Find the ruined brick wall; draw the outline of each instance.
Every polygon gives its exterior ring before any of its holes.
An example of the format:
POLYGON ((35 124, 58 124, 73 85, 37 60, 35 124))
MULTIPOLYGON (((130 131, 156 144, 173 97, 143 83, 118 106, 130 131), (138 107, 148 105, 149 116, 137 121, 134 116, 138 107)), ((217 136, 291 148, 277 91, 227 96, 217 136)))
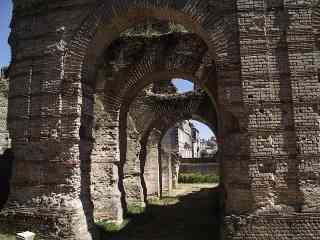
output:
POLYGON ((145 206, 143 191, 141 183, 141 172, 140 159, 139 157, 141 148, 140 143, 141 136, 139 134, 136 128, 135 123, 130 115, 128 115, 127 120, 127 128, 126 132, 127 134, 126 138, 127 138, 125 155, 125 161, 123 169, 123 182, 125 193, 126 202, 129 208, 133 206, 145 206))
MULTIPOLYGON (((134 116, 135 121, 139 127, 137 129, 141 134, 141 139, 148 138, 150 133, 155 130, 157 130, 161 133, 161 137, 158 138, 159 143, 155 143, 153 148, 147 148, 147 150, 159 147, 162 139, 167 130, 176 124, 184 120, 192 118, 196 116, 203 119, 207 122, 211 122, 211 125, 215 125, 215 112, 207 111, 204 115, 203 110, 208 108, 208 96, 203 92, 201 93, 173 94, 160 94, 148 93, 143 97, 141 96, 133 102, 130 111, 134 116)), ((144 179, 148 189, 155 182, 151 172, 154 171, 153 175, 157 176, 159 173, 160 179, 161 187, 160 192, 164 195, 168 195, 172 188, 172 177, 171 154, 161 150, 161 155, 157 155, 158 159, 140 159, 142 168, 140 172, 145 172, 144 179), (156 161, 152 163, 146 161, 156 161)), ((152 188, 158 189, 158 185, 152 188)), ((148 145, 150 143, 141 143, 148 145)))
POLYGON ((81 159, 83 162, 83 170, 88 172, 88 178, 82 183, 87 189, 89 195, 84 195, 89 206, 92 202, 94 220, 99 221, 109 219, 121 221, 122 217, 122 208, 121 203, 118 199, 121 193, 119 192, 118 185, 118 177, 119 166, 109 162, 105 153, 113 150, 112 145, 108 144, 110 140, 110 134, 108 134, 110 130, 110 117, 106 112, 103 97, 98 96, 94 99, 95 103, 94 108, 94 122, 90 119, 82 121, 82 128, 80 132, 81 142, 81 159), (93 131, 89 134, 87 130, 90 129, 90 124, 94 124, 92 127, 93 131))
POLYGON ((68 1, 63 2, 34 1, 31 6, 24 1, 14 1, 14 16, 12 22, 12 32, 10 38, 10 43, 12 47, 12 63, 10 67, 10 73, 8 119, 8 126, 15 156, 15 161, 9 201, 5 211, 0 218, 0 232, 10 231, 15 232, 28 230, 41 233, 40 237, 54 239, 89 239, 90 237, 87 226, 91 224, 89 216, 87 221, 86 215, 90 209, 86 204, 83 205, 79 197, 83 191, 81 180, 79 149, 80 106, 75 103, 77 90, 73 84, 72 90, 64 92, 64 101, 62 101, 61 86, 64 75, 67 71, 64 64, 67 43, 91 9, 90 2, 68 1), (70 231, 72 227, 77 231, 70 231))
POLYGON ((318 166, 319 158, 319 122, 318 29, 317 6, 314 1, 229 0, 225 1, 192 0, 166 1, 104 1, 86 0, 46 1, 38 0, 28 4, 24 1, 15 0, 10 43, 12 47, 8 110, 8 126, 16 159, 9 202, 0 215, 0 232, 32 230, 45 239, 91 239, 94 216, 94 208, 91 202, 92 185, 96 182, 98 187, 106 190, 106 203, 95 201, 102 208, 108 204, 105 215, 121 221, 121 195, 118 186, 121 157, 119 140, 121 107, 134 99, 138 92, 152 82, 175 77, 202 79, 200 84, 214 99, 219 113, 218 122, 218 138, 221 146, 223 199, 225 204, 225 239, 276 239, 278 234, 283 239, 291 239, 294 235, 303 240, 317 239, 319 228, 318 208, 319 202, 318 166), (193 37, 177 34, 162 37, 150 43, 147 39, 139 48, 117 41, 122 32, 150 17, 162 20, 179 22, 192 30, 193 37), (104 95, 105 117, 104 132, 92 137, 95 122, 94 97, 97 93, 104 95), (108 51, 114 42, 121 51, 108 51), (104 141, 97 141, 102 134, 104 141), (139 49, 135 53, 129 49, 139 49))
POLYGON ((279 237, 286 239, 294 238, 307 239, 318 239, 319 233, 319 221, 316 213, 318 208, 318 186, 315 182, 318 169, 316 162, 319 162, 319 132, 317 107, 319 100, 319 84, 316 64, 314 35, 315 29, 312 23, 313 1, 257 1, 250 4, 245 1, 239 1, 238 5, 240 37, 240 49, 242 66, 243 96, 249 113, 248 126, 250 152, 249 163, 241 162, 242 166, 248 166, 250 176, 251 194, 255 211, 251 216, 240 218, 232 232, 227 239, 241 239, 244 235, 248 239, 275 239, 279 237), (282 213, 282 217, 277 216, 278 211, 282 213), (256 231, 249 230, 252 226, 256 231))

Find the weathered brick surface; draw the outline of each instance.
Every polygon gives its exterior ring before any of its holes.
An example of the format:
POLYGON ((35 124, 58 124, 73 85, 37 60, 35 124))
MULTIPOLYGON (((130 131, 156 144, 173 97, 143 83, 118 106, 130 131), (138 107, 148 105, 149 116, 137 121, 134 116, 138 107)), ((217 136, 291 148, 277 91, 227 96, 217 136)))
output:
MULTIPOLYGON (((141 198, 140 176, 150 169, 155 169, 149 176, 155 182, 147 189, 156 194, 161 188, 154 161, 147 161, 157 159, 159 138, 151 145, 145 140, 159 122, 149 121, 145 126, 137 121, 121 129, 122 123, 127 123, 130 106, 141 90, 153 82, 178 77, 193 80, 207 92, 211 99, 199 109, 202 117, 209 112, 217 129, 220 147, 222 196, 225 208, 225 239, 319 239, 319 156, 320 152, 319 97, 319 39, 320 13, 317 1, 228 0, 224 1, 199 0, 163 1, 138 0, 134 1, 97 1, 93 0, 37 1, 30 5, 15 0, 10 41, 12 48, 8 105, 8 127, 15 156, 15 164, 9 201, 0 215, 0 232, 30 229, 45 239, 92 239, 90 231, 94 219, 106 218, 121 221, 123 200, 125 191, 132 200, 141 198), (177 22, 190 29, 189 33, 166 34, 151 38, 139 37, 134 40, 120 36, 123 31, 148 18, 177 22), (147 129, 147 136, 136 136, 132 126, 137 129, 147 129), (141 156, 146 156, 146 169, 139 168, 141 156), (100 97, 101 116, 95 109, 99 104, 95 97, 100 97), (136 155, 141 146, 140 156, 136 155)), ((166 117, 168 123, 177 118, 166 117)))

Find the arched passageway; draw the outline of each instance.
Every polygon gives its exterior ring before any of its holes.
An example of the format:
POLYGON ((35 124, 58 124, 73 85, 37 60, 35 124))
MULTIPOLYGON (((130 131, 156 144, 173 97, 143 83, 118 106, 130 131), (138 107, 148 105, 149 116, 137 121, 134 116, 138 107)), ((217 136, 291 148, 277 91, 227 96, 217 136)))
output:
MULTIPOLYGON (((172 120, 163 109, 171 111, 181 103, 178 96, 170 96, 168 100, 161 95, 144 93, 146 114, 131 116, 130 110, 144 88, 153 83, 176 78, 192 80, 206 92, 204 100, 196 94, 190 95, 190 109, 200 109, 197 115, 203 118, 210 112, 220 145, 219 156, 221 163, 221 188, 223 192, 224 220, 223 239, 250 238, 254 239, 275 238, 278 233, 285 239, 289 239, 299 231, 301 239, 311 239, 319 235, 319 186, 318 182, 319 136, 319 77, 317 63, 317 31, 311 31, 310 26, 318 30, 318 5, 307 1, 258 1, 251 3, 233 0, 225 1, 189 0, 173 1, 126 0, 98 1, 85 0, 81 1, 42 1, 29 5, 15 0, 10 42, 12 49, 12 61, 9 74, 10 79, 8 124, 15 160, 9 200, 0 215, 0 232, 35 231, 43 239, 95 239, 95 221, 107 219, 120 223, 129 204, 143 204, 145 195, 141 178, 141 158, 146 152, 144 148, 152 131, 172 120), (157 21, 170 28, 158 29, 155 34, 149 31, 130 35, 133 27, 149 21, 157 21), (135 119, 144 120, 137 125, 135 119)), ((183 119, 195 117, 183 111, 175 117, 183 119)))

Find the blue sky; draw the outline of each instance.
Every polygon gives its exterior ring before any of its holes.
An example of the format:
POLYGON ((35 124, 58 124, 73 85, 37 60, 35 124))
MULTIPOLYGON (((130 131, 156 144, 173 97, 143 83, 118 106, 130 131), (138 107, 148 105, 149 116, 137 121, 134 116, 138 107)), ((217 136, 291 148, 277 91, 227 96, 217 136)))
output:
MULTIPOLYGON (((11 57, 10 48, 8 44, 8 38, 10 31, 9 25, 10 25, 12 6, 11 0, 0 0, 0 67, 9 65, 11 57)), ((178 89, 178 92, 181 93, 191 91, 193 90, 193 84, 188 81, 180 79, 173 79, 173 82, 178 89)), ((194 124, 199 131, 201 138, 207 139, 214 135, 212 132, 206 125, 196 121, 193 121, 194 124)))
POLYGON ((194 86, 192 82, 186 80, 180 79, 172 79, 172 83, 177 87, 178 91, 178 93, 183 93, 187 92, 192 91, 194 90, 194 86))
POLYGON ((210 139, 213 135, 214 137, 214 134, 208 126, 200 122, 194 120, 190 121, 194 124, 195 128, 199 130, 199 132, 200 138, 205 139, 210 139))
POLYGON ((7 66, 10 62, 11 57, 10 50, 8 43, 8 38, 10 31, 9 25, 10 25, 12 7, 11 0, 0 0, 0 67, 7 66))
MULTIPOLYGON (((192 91, 194 90, 194 86, 192 82, 182 79, 172 79, 172 83, 177 87, 178 91, 178 93, 183 93, 187 92, 192 91)), ((193 120, 192 122, 194 125, 199 131, 200 138, 207 139, 209 139, 214 135, 210 128, 206 125, 200 122, 196 121, 193 120)))

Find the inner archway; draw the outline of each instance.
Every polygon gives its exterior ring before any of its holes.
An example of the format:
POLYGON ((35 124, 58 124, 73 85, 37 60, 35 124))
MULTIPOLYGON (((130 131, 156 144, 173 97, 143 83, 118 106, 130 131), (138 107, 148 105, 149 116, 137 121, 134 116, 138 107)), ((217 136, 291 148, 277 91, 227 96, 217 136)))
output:
MULTIPOLYGON (((24 174, 14 174, 16 186, 22 186, 26 179, 32 179, 25 188, 33 188, 35 182, 44 187, 35 189, 30 194, 31 202, 26 203, 19 191, 19 187, 13 188, 10 203, 30 207, 37 206, 37 210, 50 208, 54 211, 62 208, 64 212, 75 224, 64 225, 61 234, 79 239, 89 238, 96 220, 107 219, 118 223, 122 221, 122 210, 126 208, 120 204, 120 197, 126 196, 122 193, 119 179, 126 180, 120 175, 127 157, 121 150, 121 141, 127 142, 121 131, 122 125, 126 129, 129 124, 127 112, 121 110, 131 103, 139 91, 152 82, 180 77, 187 79, 202 79, 204 86, 211 98, 218 96, 218 91, 212 89, 217 83, 218 71, 226 72, 233 71, 231 63, 235 58, 231 56, 236 44, 229 44, 230 36, 225 20, 216 15, 207 14, 209 7, 215 11, 222 6, 209 6, 204 0, 200 5, 198 1, 177 1, 172 3, 148 1, 117 1, 101 2, 91 2, 89 7, 77 16, 84 16, 75 26, 57 26, 52 22, 52 28, 56 33, 53 42, 39 40, 43 45, 43 61, 58 67, 45 71, 47 64, 27 64, 25 73, 32 73, 32 78, 21 77, 23 89, 14 84, 18 101, 10 100, 10 130, 17 159, 16 170, 21 173, 28 167, 24 174), (132 45, 121 44, 123 31, 150 18, 180 23, 193 31, 166 34, 150 39, 142 39, 148 44, 143 44, 140 54, 133 53, 137 57, 129 58, 132 45), (120 39, 119 51, 109 51, 113 43, 120 39), (37 169, 37 163, 44 159, 49 164, 37 169), (35 170, 39 171, 38 178, 33 180, 32 175, 35 170), (38 115, 43 117, 38 121, 33 120, 38 115), (39 93, 39 100, 34 97, 33 93, 39 93), (15 106, 22 111, 14 111, 15 106), (52 184, 52 179, 60 179, 52 184), (198 18, 200 11, 204 13, 198 18), (55 202, 62 203, 58 207, 55 202), (21 102, 23 107, 18 108, 21 102), (58 164, 63 165, 61 169, 58 164)), ((41 225, 49 225, 48 233, 56 234, 55 223, 64 223, 60 218, 54 217, 41 225)), ((134 169, 133 176, 135 181, 140 173, 134 169)), ((173 96, 175 102, 181 96, 173 96)), ((135 128, 129 133, 135 136, 135 128)), ((19 52, 18 46, 13 53, 19 52)), ((159 119, 157 115, 152 121, 159 119)))
MULTIPOLYGON (((196 35, 192 33, 171 33, 166 35, 131 38, 124 36, 113 42, 104 55, 105 61, 98 73, 97 84, 97 93, 102 101, 103 108, 107 112, 103 115, 111 124, 105 128, 110 136, 110 141, 101 144, 101 153, 105 149, 112 149, 107 156, 111 160, 110 167, 117 166, 110 170, 116 175, 114 183, 118 182, 120 194, 115 190, 105 192, 110 204, 107 208, 99 203, 100 199, 96 197, 93 206, 102 205, 101 215, 96 213, 96 207, 94 207, 94 216, 104 216, 104 212, 112 206, 120 206, 116 199, 120 195, 123 209, 125 214, 136 208, 142 208, 151 188, 146 185, 142 176, 146 173, 143 165, 147 162, 141 160, 141 156, 150 157, 143 152, 152 131, 157 131, 160 121, 164 121, 167 128, 172 122, 172 115, 175 120, 193 117, 192 111, 197 110, 196 115, 209 115, 210 121, 218 131, 217 96, 217 77, 216 64, 210 59, 207 45, 196 35), (198 87, 192 87, 194 91, 190 91, 180 94, 172 89, 162 92, 152 91, 156 88, 147 88, 151 84, 157 85, 163 81, 172 82, 172 79, 190 79, 198 87), (138 115, 139 121, 143 123, 138 125, 132 114, 135 110, 131 111, 132 106, 138 106, 131 103, 137 100, 141 102, 140 106, 154 104, 147 110, 152 113, 150 118, 147 114, 138 115), (132 50, 132 44, 139 48, 132 50), (140 161, 141 169, 136 167, 140 161), (172 114, 166 113, 167 108, 172 114), (180 108, 184 111, 175 111, 180 108), (167 50, 164 55, 162 50, 167 50), (141 92, 143 96, 139 99, 141 92)), ((154 175, 154 181, 159 183, 153 188, 154 193, 163 196, 165 191, 160 170, 158 176, 154 175)), ((115 211, 111 217, 120 220, 122 212, 113 207, 115 211)), ((161 151, 159 137, 155 137, 156 146, 154 150, 161 151)), ((86 85, 84 93, 93 94, 91 87, 86 85)), ((84 106, 91 104, 90 100, 85 99, 84 106)), ((160 160, 162 156, 159 151, 156 155, 160 160)), ((85 110, 91 107, 84 107, 85 110)), ((164 133, 160 131, 160 136, 164 133)), ((100 185, 104 189, 105 185, 100 185)))
MULTIPOLYGON (((285 240, 298 235, 302 239, 310 239, 320 235, 319 206, 319 87, 319 4, 315 1, 249 1, 167 0, 130 0, 32 1, 16 1, 13 5, 12 31, 9 40, 12 50, 12 59, 9 70, 8 104, 0 105, 3 110, 8 107, 7 125, 2 117, 1 132, 10 135, 14 160, 9 198, 0 214, 0 233, 14 233, 26 230, 35 232, 38 239, 94 239, 95 221, 105 220, 118 225, 133 204, 142 207, 150 191, 141 190, 146 163, 150 158, 158 159, 157 168, 162 168, 160 140, 166 129, 178 122, 198 117, 208 124, 213 123, 219 146, 221 203, 224 215, 221 221, 225 226, 222 239, 276 239, 279 234, 285 240), (132 104, 148 85, 161 81, 171 81, 175 78, 188 79, 199 85, 206 97, 196 91, 180 94, 165 92, 156 93, 147 88, 140 104, 132 104), (136 118, 130 106, 137 106, 144 111, 136 118), (139 29, 140 23, 151 22, 151 27, 139 29), (138 125, 136 119, 143 120, 138 125)), ((154 179, 158 183, 153 192, 165 196, 165 186, 159 173, 154 179)))
MULTIPOLYGON (((188 184, 180 183, 179 186, 171 186, 175 168, 179 155, 174 151, 169 152, 164 150, 162 145, 165 134, 161 134, 160 129, 153 129, 149 136, 148 146, 141 145, 142 149, 146 147, 147 155, 147 160, 151 165, 146 163, 145 167, 150 169, 143 171, 151 177, 147 179, 148 192, 150 191, 147 201, 147 206, 145 212, 138 215, 131 215, 131 222, 125 227, 118 234, 114 233, 115 239, 125 238, 126 239, 132 239, 128 236, 139 238, 148 236, 159 237, 159 239, 188 239, 192 239, 196 235, 204 239, 211 239, 214 237, 219 237, 220 229, 219 220, 221 216, 221 211, 219 202, 220 198, 219 193, 218 183, 208 179, 208 174, 203 174, 204 180, 195 184, 188 184), (162 229, 165 222, 167 224, 166 230, 162 229), (161 194, 157 195, 157 191, 161 191, 161 194), (147 230, 152 228, 152 233, 147 230)), ((202 173, 196 172, 198 180, 202 173)), ((173 127, 181 122, 177 123, 173 123, 173 127)), ((171 150, 176 147, 170 147, 171 150)))
MULTIPOLYGON (((146 188, 144 193, 147 206, 147 212, 154 199, 160 199, 162 202, 162 197, 169 196, 172 191, 172 183, 167 183, 172 181, 171 164, 168 164, 168 156, 171 158, 172 153, 165 153, 161 147, 161 141, 167 130, 180 122, 191 118, 198 119, 209 124, 211 128, 217 129, 217 116, 216 111, 210 97, 202 90, 185 93, 182 94, 173 89, 171 81, 173 74, 168 74, 167 80, 153 79, 153 84, 146 86, 142 91, 140 90, 133 100, 127 106, 123 105, 120 111, 120 132, 121 140, 127 144, 121 144, 120 149, 121 155, 124 160, 124 174, 126 171, 126 165, 130 165, 133 162, 127 156, 137 156, 136 147, 137 140, 136 136, 141 135, 140 140, 139 148, 141 148, 139 158, 141 166, 141 179, 142 185, 146 188)), ((125 200, 131 205, 135 200, 128 190, 130 187, 125 177, 123 182, 125 193, 125 200)), ((132 208, 128 207, 128 211, 132 213, 132 208)))
POLYGON ((177 188, 179 183, 211 183, 218 184, 219 182, 220 165, 217 152, 218 152, 218 145, 215 134, 212 131, 208 126, 198 121, 192 120, 184 120, 174 124, 168 129, 161 140, 161 149, 162 183, 162 190, 170 195, 170 190, 177 188))

